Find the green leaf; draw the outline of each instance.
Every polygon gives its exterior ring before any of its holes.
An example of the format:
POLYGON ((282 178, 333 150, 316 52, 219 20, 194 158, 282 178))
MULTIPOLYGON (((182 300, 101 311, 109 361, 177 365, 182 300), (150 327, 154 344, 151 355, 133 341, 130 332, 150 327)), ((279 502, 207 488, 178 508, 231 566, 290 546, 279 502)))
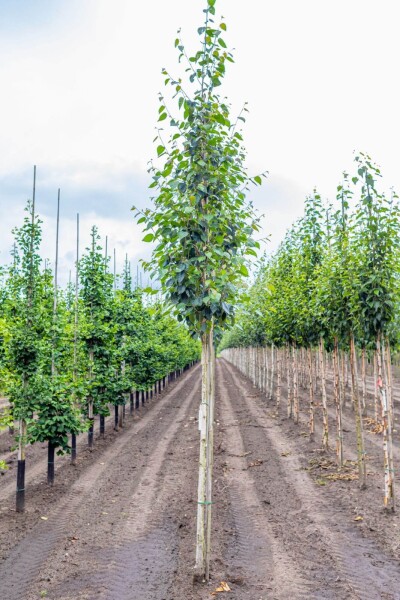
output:
POLYGON ((146 235, 143 239, 144 242, 152 242, 154 239, 154 234, 150 233, 146 235))

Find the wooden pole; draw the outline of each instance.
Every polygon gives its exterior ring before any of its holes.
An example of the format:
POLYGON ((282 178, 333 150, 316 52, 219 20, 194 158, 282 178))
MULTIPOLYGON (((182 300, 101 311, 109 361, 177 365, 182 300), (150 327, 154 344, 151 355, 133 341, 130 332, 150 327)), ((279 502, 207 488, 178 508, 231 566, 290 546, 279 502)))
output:
MULTIPOLYGON (((75 278, 75 295, 74 318, 74 350, 73 361, 74 365, 73 376, 75 385, 77 384, 78 372, 78 358, 77 354, 78 350, 78 325, 79 313, 78 309, 79 293, 79 221, 79 213, 77 213, 76 218, 76 255, 75 278)), ((71 463, 76 464, 77 449, 76 438, 76 433, 72 431, 71 438, 71 463)))
MULTIPOLYGON (((27 428, 26 422, 24 416, 26 415, 21 415, 19 422, 18 451, 17 478, 16 501, 16 512, 24 512, 25 508, 25 478, 26 456, 25 452, 27 428)), ((36 165, 34 166, 33 181, 32 208, 31 223, 30 265, 28 295, 27 299, 28 309, 27 327, 32 327, 31 315, 31 311, 33 299, 33 261, 34 239, 35 213, 36 178, 36 165)), ((26 391, 27 385, 26 374, 24 374, 22 383, 24 390, 24 402, 26 402, 26 391)))
MULTIPOLYGON (((52 355, 51 372, 53 387, 53 391, 55 387, 55 381, 57 374, 55 359, 56 347, 57 342, 56 337, 57 320, 58 270, 59 248, 59 231, 60 209, 60 189, 58 189, 56 227, 56 246, 55 257, 54 280, 53 318, 53 327, 54 329, 52 337, 52 355)), ((48 457, 47 478, 47 482, 51 487, 54 483, 54 477, 55 469, 54 465, 55 461, 55 446, 50 439, 48 442, 48 457)))

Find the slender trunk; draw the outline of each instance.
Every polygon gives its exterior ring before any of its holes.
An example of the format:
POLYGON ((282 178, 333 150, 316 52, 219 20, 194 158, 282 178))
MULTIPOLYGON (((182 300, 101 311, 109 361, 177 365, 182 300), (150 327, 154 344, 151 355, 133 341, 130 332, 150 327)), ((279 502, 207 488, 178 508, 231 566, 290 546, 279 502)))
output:
POLYGON ((373 367, 374 387, 373 385, 374 391, 374 407, 375 420, 378 424, 381 420, 381 416, 379 408, 379 394, 377 382, 378 380, 377 354, 376 349, 373 356, 373 367))
POLYGON ((350 336, 350 363, 353 397, 353 409, 355 413, 355 422, 356 430, 357 448, 359 479, 359 484, 361 489, 366 489, 366 470, 365 451, 363 435, 362 410, 360 400, 357 379, 356 352, 355 349, 354 336, 352 333, 350 336))
POLYGON ((288 343, 287 342, 286 349, 286 365, 287 387, 287 410, 288 418, 292 418, 292 409, 293 411, 292 402, 291 382, 290 363, 290 347, 288 343))
POLYGON ((282 354, 281 349, 277 349, 277 387, 276 408, 276 414, 280 414, 279 413, 281 398, 281 390, 282 368, 282 354))
POLYGON ((293 371, 293 409, 294 421, 297 425, 299 422, 299 406, 298 383, 298 371, 297 352, 297 348, 293 342, 292 349, 293 371))
POLYGON ((196 550, 196 562, 195 567, 196 575, 208 582, 209 574, 209 568, 210 552, 209 539, 211 528, 212 484, 212 454, 213 426, 212 418, 214 387, 213 378, 214 374, 213 361, 213 329, 202 337, 202 395, 199 416, 200 444, 198 491, 196 550))
POLYGON ((271 366, 270 381, 269 396, 269 400, 272 400, 274 391, 274 387, 275 367, 275 349, 273 344, 272 343, 271 350, 271 366))
POLYGON ((382 339, 383 353, 383 361, 381 354, 381 336, 378 332, 376 344, 377 350, 378 376, 378 386, 380 391, 382 415, 383 435, 384 471, 384 507, 395 511, 394 479, 393 460, 392 435, 392 428, 391 415, 387 391, 387 378, 382 377, 385 370, 385 350, 383 341, 382 339))
POLYGON ((387 376, 387 390, 389 410, 390 410, 391 422, 393 425, 395 422, 394 405, 393 396, 392 389, 393 391, 392 374, 391 353, 390 342, 388 338, 386 340, 386 345, 385 360, 387 376))
POLYGON ((339 363, 338 340, 336 336, 334 339, 333 363, 334 375, 334 395, 336 411, 336 421, 337 435, 336 448, 337 462, 340 469, 343 464, 343 440, 342 417, 342 409, 340 399, 340 376, 339 363))
POLYGON ((366 390, 366 351, 364 346, 362 349, 361 361, 361 365, 362 387, 362 414, 365 418, 367 415, 366 390))
POLYGON ((345 352, 343 349, 341 352, 341 369, 342 373, 341 382, 341 401, 342 409, 344 409, 346 404, 346 397, 345 376, 345 352))
POLYGON ((314 392, 313 383, 312 360, 312 350, 310 346, 307 350, 308 362, 309 384, 309 437, 310 441, 314 441, 315 426, 314 417, 314 392))
POLYGON ((211 547, 212 503, 212 487, 213 469, 214 455, 213 451, 214 445, 214 424, 215 402, 215 353, 213 340, 213 336, 211 333, 209 345, 210 365, 209 396, 210 400, 208 428, 207 455, 208 471, 207 469, 206 510, 206 530, 207 544, 206 567, 206 581, 210 580, 210 561, 211 547))
POLYGON ((323 435, 322 440, 323 448, 328 450, 329 446, 329 434, 328 419, 327 402, 326 383, 325 366, 324 345, 324 341, 322 337, 320 337, 319 345, 320 367, 320 379, 322 398, 322 405, 323 427, 323 435))

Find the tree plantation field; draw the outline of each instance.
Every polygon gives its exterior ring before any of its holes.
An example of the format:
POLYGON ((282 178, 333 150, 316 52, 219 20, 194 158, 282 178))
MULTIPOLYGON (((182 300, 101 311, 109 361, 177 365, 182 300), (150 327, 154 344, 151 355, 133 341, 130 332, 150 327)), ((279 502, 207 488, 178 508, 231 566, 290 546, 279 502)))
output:
MULTIPOLYGON (((198 439, 198 399, 200 391, 200 369, 199 364, 172 383, 160 398, 126 417, 124 429, 118 433, 109 428, 103 441, 95 430, 95 452, 79 451, 75 468, 66 460, 59 460, 54 486, 48 489, 44 473, 46 449, 31 459, 41 467, 30 482, 26 513, 17 515, 13 510, 13 486, 1 489, 2 588, 4 597, 34 599, 44 597, 67 600, 86 598, 207 599, 225 581, 231 598, 282 598, 353 599, 398 598, 399 565, 398 514, 387 516, 379 508, 382 492, 380 436, 369 431, 365 440, 368 459, 368 489, 358 490, 353 414, 349 406, 344 412, 346 466, 338 479, 334 455, 321 452, 320 440, 310 443, 307 434, 307 388, 300 387, 300 414, 298 426, 287 418, 284 404, 277 415, 275 403, 226 360, 217 359, 214 533, 210 584, 193 583, 193 537, 195 533, 198 439)), ((316 438, 323 435, 320 392, 316 396, 316 438)), ((329 424, 334 424, 334 409, 329 401, 329 424)), ((373 393, 368 394, 368 408, 373 409, 373 393)))
POLYGON ((248 111, 246 102, 236 116, 219 89, 234 60, 225 40, 227 24, 216 12, 216 0, 206 0, 197 51, 188 54, 179 29, 174 45, 178 55, 178 75, 163 67, 163 92, 159 96, 154 159, 148 164, 150 199, 146 208, 129 207, 143 229, 143 241, 152 244, 151 257, 140 262, 154 282, 143 290, 138 266, 134 277, 128 254, 121 274, 116 271, 116 254, 94 224, 87 247, 82 247, 80 217, 76 215, 75 263, 66 286, 60 286, 59 256, 63 195, 56 193, 54 258, 42 258, 42 237, 48 234, 40 217, 40 197, 34 166, 32 195, 22 223, 16 224, 10 263, 0 268, 0 600, 203 600, 222 597, 245 600, 400 600, 400 521, 398 503, 400 372, 400 207, 396 191, 387 188, 380 169, 366 153, 355 152, 352 172, 343 172, 333 202, 323 200, 316 189, 305 199, 303 216, 292 225, 276 252, 260 256, 261 219, 247 195, 268 173, 248 175, 242 129, 248 111))

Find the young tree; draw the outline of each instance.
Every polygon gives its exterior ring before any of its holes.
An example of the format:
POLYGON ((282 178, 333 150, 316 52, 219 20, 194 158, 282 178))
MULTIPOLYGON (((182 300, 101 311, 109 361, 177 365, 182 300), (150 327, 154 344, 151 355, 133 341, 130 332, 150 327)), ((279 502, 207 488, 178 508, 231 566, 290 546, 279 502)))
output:
POLYGON ((164 68, 165 84, 172 86, 181 117, 172 117, 161 95, 158 121, 162 123, 168 119, 173 132, 168 142, 164 142, 163 131, 159 128, 157 154, 162 163, 150 167, 154 182, 149 186, 157 191, 153 209, 146 209, 138 222, 146 223, 147 234, 143 240, 157 242, 151 262, 146 265, 159 280, 166 296, 176 307, 179 319, 186 321, 193 332, 202 338, 202 397, 200 409, 200 426, 201 432, 196 553, 196 572, 207 581, 209 577, 212 489, 213 418, 214 404, 214 351, 213 334, 216 328, 223 327, 232 316, 238 282, 248 274, 246 265, 247 255, 256 255, 255 248, 260 246, 252 237, 258 226, 251 206, 246 200, 246 191, 250 182, 261 184, 261 177, 248 178, 244 164, 245 154, 238 125, 244 121, 243 111, 232 124, 230 117, 230 108, 218 93, 228 63, 234 61, 222 36, 227 24, 223 22, 216 26, 214 19, 216 0, 207 0, 204 25, 198 29, 202 47, 192 56, 188 57, 180 37, 174 42, 179 52, 179 60, 187 60, 188 86, 186 90, 181 79, 172 77, 164 68))

